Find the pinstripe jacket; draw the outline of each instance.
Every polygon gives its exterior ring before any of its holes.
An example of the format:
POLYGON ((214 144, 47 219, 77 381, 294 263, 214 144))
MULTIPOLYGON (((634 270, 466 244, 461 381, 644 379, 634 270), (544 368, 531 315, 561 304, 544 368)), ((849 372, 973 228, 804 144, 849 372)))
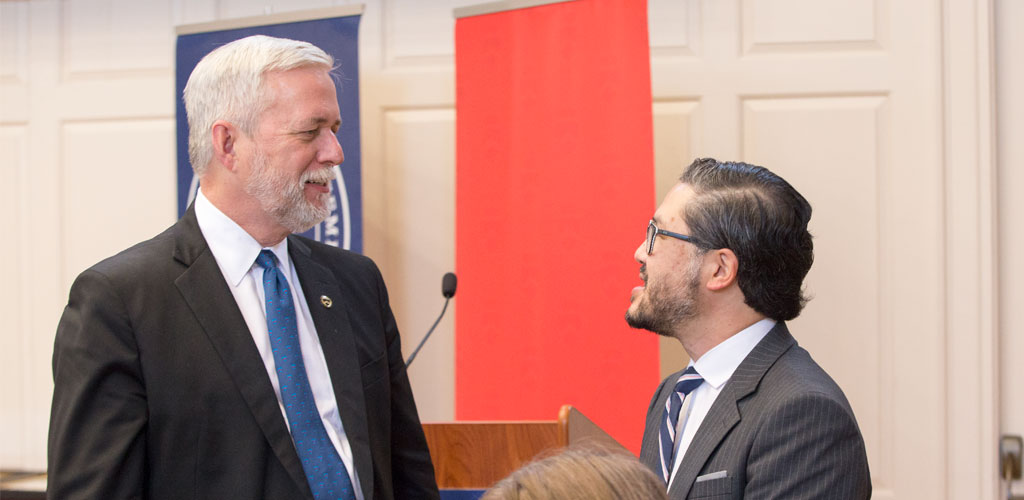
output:
MULTIPOLYGON (((868 499, 871 494, 871 485, 864 443, 852 410, 841 389, 796 342, 783 322, 779 322, 741 363, 713 404, 684 456, 668 494, 670 499, 868 499)), ((658 445, 659 426, 666 400, 680 371, 661 381, 648 410, 640 460, 660 476, 658 445)))

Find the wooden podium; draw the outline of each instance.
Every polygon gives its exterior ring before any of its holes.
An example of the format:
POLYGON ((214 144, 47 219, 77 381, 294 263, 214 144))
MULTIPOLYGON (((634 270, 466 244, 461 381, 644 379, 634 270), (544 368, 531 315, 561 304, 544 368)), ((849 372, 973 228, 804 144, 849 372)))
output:
POLYGON ((627 449, 572 406, 566 405, 560 409, 557 420, 547 421, 472 422, 428 423, 423 426, 434 467, 438 486, 442 489, 465 489, 482 490, 488 488, 498 481, 545 452, 549 453, 570 445, 589 445, 620 450, 628 453, 627 449))

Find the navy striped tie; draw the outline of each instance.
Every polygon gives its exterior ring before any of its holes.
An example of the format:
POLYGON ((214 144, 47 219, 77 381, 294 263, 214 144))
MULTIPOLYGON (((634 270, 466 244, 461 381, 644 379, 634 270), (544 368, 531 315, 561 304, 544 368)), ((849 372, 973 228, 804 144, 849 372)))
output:
POLYGON ((675 385, 673 393, 667 398, 665 412, 662 421, 659 438, 661 464, 664 480, 668 483, 673 468, 677 422, 685 397, 703 383, 703 379, 696 371, 694 367, 690 366, 682 374, 675 385))
POLYGON ((282 401, 284 405, 294 443, 310 487, 316 500, 355 500, 352 484, 346 469, 336 449, 328 436, 318 411, 305 368, 298 336, 296 314, 288 283, 278 265, 274 254, 268 250, 262 250, 256 260, 257 264, 264 269, 263 280, 265 295, 267 324, 282 401))

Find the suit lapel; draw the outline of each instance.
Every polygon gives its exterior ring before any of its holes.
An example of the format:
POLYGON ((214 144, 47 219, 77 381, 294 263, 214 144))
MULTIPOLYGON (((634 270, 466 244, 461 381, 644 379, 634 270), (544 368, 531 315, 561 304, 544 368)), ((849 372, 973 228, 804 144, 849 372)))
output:
POLYGON ((364 395, 354 333, 347 312, 347 297, 341 290, 330 269, 312 259, 310 247, 296 237, 289 237, 289 253, 299 278, 326 360, 346 437, 351 447, 354 462, 365 500, 372 500, 373 469, 364 395))
POLYGON ((656 391, 656 398, 653 406, 649 409, 645 425, 645 429, 642 441, 640 461, 646 465, 660 477, 663 477, 661 466, 659 439, 662 418, 664 418, 664 407, 676 380, 683 371, 679 371, 665 378, 656 391))
POLYGON ((175 227, 176 248, 174 258, 186 265, 187 269, 174 283, 193 312, 229 372, 271 447, 292 478, 309 499, 313 497, 265 367, 247 326, 212 254, 203 238, 195 216, 194 208, 190 208, 175 227))
MULTIPOLYGON (((750 353, 737 368, 713 404, 684 455, 677 475, 673 481, 669 493, 669 498, 686 498, 697 476, 704 467, 710 457, 728 433, 741 419, 738 402, 755 392, 763 376, 785 351, 796 343, 783 322, 779 322, 750 353)), ((660 402, 664 406, 664 398, 660 402)))

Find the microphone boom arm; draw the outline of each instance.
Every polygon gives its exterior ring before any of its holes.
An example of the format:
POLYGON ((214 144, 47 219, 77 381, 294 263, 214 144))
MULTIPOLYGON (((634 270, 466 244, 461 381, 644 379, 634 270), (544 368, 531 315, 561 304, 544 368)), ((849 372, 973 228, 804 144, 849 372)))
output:
POLYGON ((440 314, 424 337, 407 360, 405 364, 407 369, 411 364, 429 337, 433 332, 444 315, 451 297, 446 297, 444 305, 440 314))

